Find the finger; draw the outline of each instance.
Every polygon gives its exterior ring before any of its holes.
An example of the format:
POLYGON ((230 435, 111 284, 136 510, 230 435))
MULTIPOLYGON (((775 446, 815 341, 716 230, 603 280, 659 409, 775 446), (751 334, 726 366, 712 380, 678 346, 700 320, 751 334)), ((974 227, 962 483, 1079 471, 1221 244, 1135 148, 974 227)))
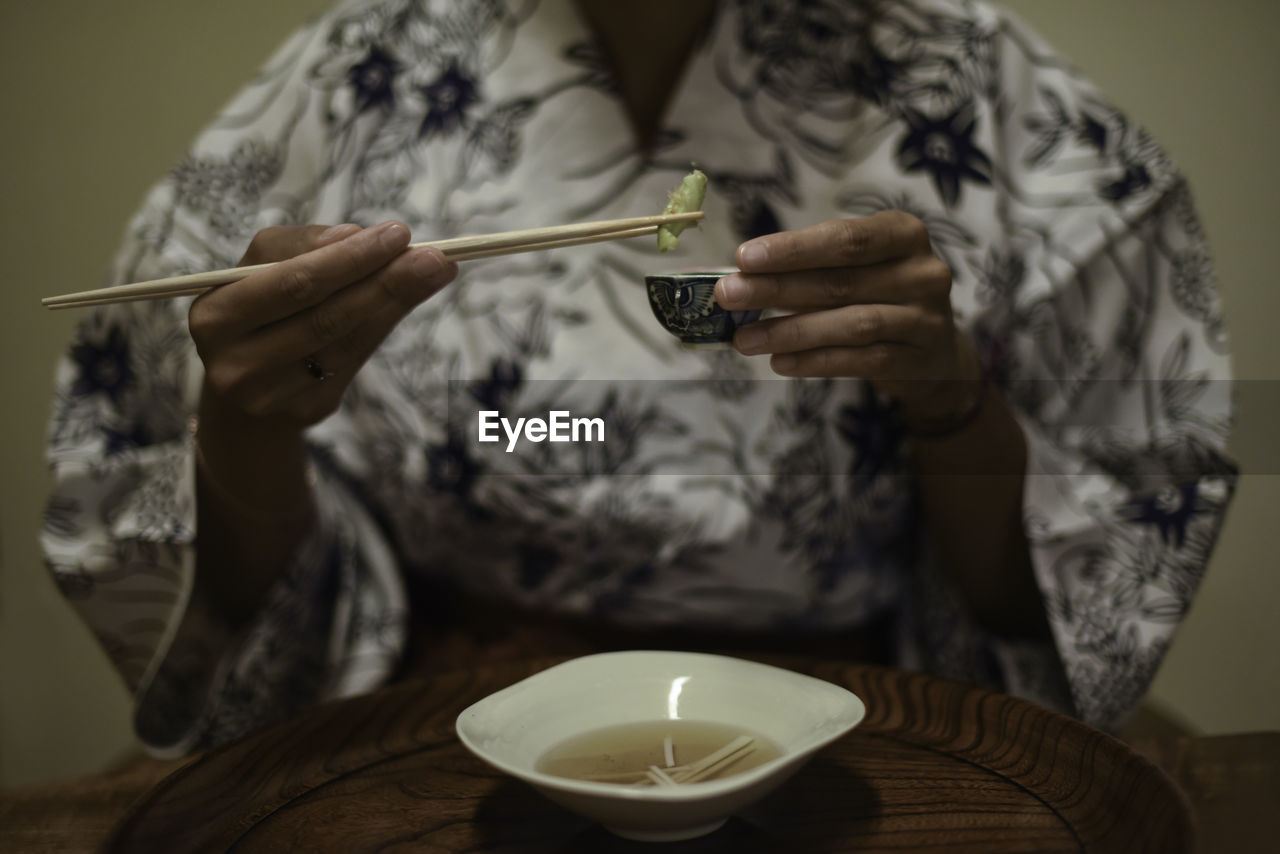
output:
POLYGON ((274 226, 263 229, 256 233, 237 266, 247 266, 284 260, 313 250, 345 238, 361 230, 361 226, 351 223, 332 226, 319 225, 297 226, 274 226))
POLYGON ((298 313, 321 302, 340 289, 372 274, 404 251, 409 241, 409 230, 403 223, 391 222, 354 233, 340 240, 283 261, 206 294, 192 306, 193 313, 198 313, 205 334, 215 338, 240 335, 298 313))
POLYGON ((915 307, 876 304, 854 306, 763 320, 741 327, 734 336, 734 344, 742 354, 791 353, 826 347, 859 347, 881 342, 887 342, 921 348, 933 334, 944 331, 944 320, 915 307))
POLYGON ((909 375, 920 358, 921 352, 918 348, 890 342, 879 342, 861 347, 828 347, 794 353, 775 354, 770 361, 770 368, 779 375, 794 377, 851 377, 882 381, 909 375))
POLYGON ((744 310, 777 308, 793 311, 803 311, 866 303, 917 303, 949 291, 952 273, 945 263, 931 253, 864 266, 808 270, 784 273, 729 274, 716 284, 716 300, 722 307, 732 310, 744 310))
POLYGON ((405 252, 363 280, 338 291, 321 303, 284 319, 263 331, 264 358, 293 358, 317 351, 348 335, 385 307, 397 307, 400 317, 445 286, 456 274, 456 264, 449 262, 439 250, 425 247, 405 252))
POLYGON ((872 216, 828 221, 797 230, 781 232, 753 239, 740 245, 736 254, 737 265, 744 273, 780 272, 848 266, 866 266, 910 254, 928 251, 929 241, 927 230, 918 218, 900 211, 882 211, 872 216))
POLYGON ((387 306, 347 336, 319 351, 309 358, 325 372, 321 381, 307 371, 305 361, 300 361, 290 374, 289 381, 279 386, 280 407, 294 418, 311 424, 331 413, 340 401, 341 395, 351 383, 358 372, 373 355, 405 315, 395 307, 387 306))
POLYGON ((371 276, 334 294, 322 303, 265 328, 238 343, 226 369, 230 375, 239 377, 244 396, 261 408, 306 389, 317 381, 301 367, 309 356, 330 372, 339 373, 334 382, 345 384, 342 374, 354 375, 367 357, 362 346, 354 343, 369 322, 386 318, 382 328, 388 331, 414 307, 443 287, 456 276, 457 267, 434 248, 423 248, 407 251, 371 276), (323 352, 329 358, 321 359, 318 354, 323 352))
POLYGON ((293 418, 303 423, 315 423, 335 411, 340 404, 342 394, 358 372, 410 310, 400 304, 384 303, 380 309, 350 334, 315 352, 310 358, 325 371, 323 382, 307 372, 304 358, 289 375, 288 382, 279 385, 279 407, 293 418))
POLYGON ((210 377, 216 388, 225 385, 245 411, 256 417, 287 417, 305 424, 313 424, 333 411, 346 388, 368 359, 403 316, 397 306, 387 305, 350 334, 324 349, 242 373, 238 376, 210 377))
MULTIPOLYGON (((281 261, 340 241, 361 231, 360 225, 348 223, 334 226, 315 225, 305 226, 275 226, 259 230, 237 266, 250 266, 281 261)), ((197 297, 189 308, 189 329, 202 355, 211 346, 228 341, 238 333, 245 331, 237 320, 239 316, 234 304, 228 302, 226 293, 219 294, 216 288, 197 297)))

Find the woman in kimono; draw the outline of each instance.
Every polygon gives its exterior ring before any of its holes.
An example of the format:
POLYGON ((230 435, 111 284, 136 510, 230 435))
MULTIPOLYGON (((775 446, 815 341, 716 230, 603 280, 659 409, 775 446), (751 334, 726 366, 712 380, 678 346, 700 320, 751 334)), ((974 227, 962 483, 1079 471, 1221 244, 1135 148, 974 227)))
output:
POLYGON ((991 686, 1110 727, 1136 708, 1203 574, 1235 478, 1224 452, 1230 413, 1225 332, 1206 245, 1185 181, 1159 148, 1014 18, 980 3, 759 0, 625 4, 580 0, 351 0, 296 33, 156 187, 129 228, 113 279, 131 281, 265 260, 283 263, 198 298, 107 306, 84 316, 59 370, 49 452, 57 479, 42 538, 51 570, 135 694, 138 735, 156 753, 183 753, 394 677, 407 655, 411 628, 445 620, 460 599, 476 612, 550 616, 577 626, 810 641, 857 636, 850 652, 991 686), (655 212, 692 163, 711 177, 704 222, 667 258, 648 240, 621 241, 455 264, 414 241, 655 212), (767 319, 739 330, 732 351, 686 351, 653 321, 642 285, 646 272, 692 265, 737 267, 716 286, 722 306, 771 310, 767 319), (604 443, 496 445, 478 441, 477 413, 543 418, 555 409, 604 421, 604 443))

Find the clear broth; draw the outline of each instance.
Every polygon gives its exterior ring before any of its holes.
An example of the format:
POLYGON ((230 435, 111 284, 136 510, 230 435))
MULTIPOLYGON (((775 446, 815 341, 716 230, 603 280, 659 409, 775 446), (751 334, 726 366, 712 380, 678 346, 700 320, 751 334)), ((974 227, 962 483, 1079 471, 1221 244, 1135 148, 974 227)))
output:
POLYGON ((784 751, 774 742, 756 733, 737 726, 705 721, 670 719, 617 725, 587 732, 558 743, 540 756, 535 765, 536 771, 566 778, 629 785, 641 780, 649 767, 668 768, 664 743, 667 737, 672 738, 674 767, 690 765, 724 747, 738 737, 745 735, 752 738, 751 750, 739 755, 729 764, 705 779, 723 779, 756 767, 783 755, 784 751))

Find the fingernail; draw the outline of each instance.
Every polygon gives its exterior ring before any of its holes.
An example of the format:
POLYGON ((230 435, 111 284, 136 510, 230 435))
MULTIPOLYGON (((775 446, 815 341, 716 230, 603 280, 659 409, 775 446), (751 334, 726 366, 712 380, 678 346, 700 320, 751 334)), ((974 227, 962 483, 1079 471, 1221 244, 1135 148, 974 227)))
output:
POLYGON ((743 243, 738 250, 739 266, 745 268, 756 268, 763 267, 769 258, 765 244, 759 241, 743 243))
POLYGON ((745 282, 738 275, 734 274, 720 279, 718 285, 720 296, 720 302, 722 306, 737 305, 745 302, 748 296, 748 289, 745 282))
POLYGON ((735 338, 735 344, 743 354, 753 354, 762 351, 766 345, 767 333, 764 329, 753 326, 748 326, 738 331, 735 338))
POLYGON ((778 373, 789 373, 795 370, 797 363, 797 357, 791 354, 780 354, 774 356, 771 361, 771 366, 774 371, 778 373))
POLYGON ((409 231, 402 223, 392 222, 382 227, 378 237, 379 243, 384 249, 391 251, 403 248, 409 241, 409 231))

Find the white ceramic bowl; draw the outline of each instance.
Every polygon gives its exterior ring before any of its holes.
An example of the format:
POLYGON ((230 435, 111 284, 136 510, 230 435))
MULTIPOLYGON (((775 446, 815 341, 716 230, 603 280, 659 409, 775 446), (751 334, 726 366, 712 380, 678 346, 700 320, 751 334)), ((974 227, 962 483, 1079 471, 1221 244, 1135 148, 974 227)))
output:
POLYGON ((463 745, 489 764, 532 785, 548 798, 577 813, 597 821, 619 836, 646 841, 671 841, 699 836, 718 829, 734 811, 758 800, 790 777, 819 749, 850 731, 866 714, 860 698, 835 684, 779 668, 725 656, 681 652, 625 651, 586 656, 557 665, 491 695, 462 711, 455 725, 463 745), (785 751, 781 757, 727 778, 671 787, 631 787, 562 778, 535 771, 536 761, 550 748, 572 736, 608 726, 673 718, 707 721, 739 726, 770 739, 785 751))

